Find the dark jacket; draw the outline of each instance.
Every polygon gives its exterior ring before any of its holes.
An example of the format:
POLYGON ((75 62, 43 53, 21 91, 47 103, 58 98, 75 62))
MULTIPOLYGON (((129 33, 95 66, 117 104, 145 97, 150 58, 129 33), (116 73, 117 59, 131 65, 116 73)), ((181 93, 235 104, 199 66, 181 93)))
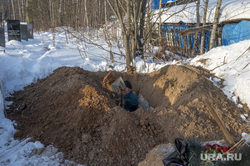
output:
POLYGON ((138 98, 131 90, 128 94, 124 95, 123 100, 124 98, 124 104, 125 102, 124 109, 126 109, 128 111, 132 112, 136 110, 138 107, 138 102, 139 104, 138 99, 138 98))

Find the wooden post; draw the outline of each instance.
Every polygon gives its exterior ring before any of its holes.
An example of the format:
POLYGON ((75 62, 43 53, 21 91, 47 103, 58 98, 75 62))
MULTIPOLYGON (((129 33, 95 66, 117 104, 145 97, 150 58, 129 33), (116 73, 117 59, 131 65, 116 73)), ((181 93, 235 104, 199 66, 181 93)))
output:
POLYGON ((211 105, 208 101, 206 97, 204 96, 202 97, 203 101, 207 107, 209 111, 212 115, 212 116, 219 126, 225 136, 227 140, 230 144, 232 147, 235 143, 232 138, 231 136, 224 125, 222 121, 219 117, 217 113, 215 111, 211 105))

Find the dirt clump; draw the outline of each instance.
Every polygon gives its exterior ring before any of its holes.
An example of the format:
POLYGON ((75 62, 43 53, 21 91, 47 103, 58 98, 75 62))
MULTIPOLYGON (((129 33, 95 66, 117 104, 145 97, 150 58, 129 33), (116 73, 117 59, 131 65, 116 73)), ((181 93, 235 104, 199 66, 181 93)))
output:
POLYGON ((74 160, 76 162, 91 165, 136 165, 145 159, 147 152, 157 145, 172 142, 177 136, 184 139, 195 137, 201 140, 219 140, 225 138, 216 123, 211 117, 206 107, 201 100, 201 96, 209 94, 209 101, 214 107, 222 119, 233 138, 237 140, 242 132, 248 132, 247 126, 239 116, 247 111, 237 107, 234 103, 230 101, 220 89, 207 79, 211 74, 205 70, 188 66, 166 66, 160 70, 149 74, 126 74, 115 72, 91 72, 83 70, 78 67, 64 67, 56 69, 53 74, 26 87, 21 91, 15 92, 9 100, 14 101, 7 111, 10 118, 18 122, 16 137, 20 139, 31 137, 35 140, 39 140, 46 145, 52 144, 65 154, 66 159, 74 160), (128 80, 132 83, 133 91, 137 94, 141 94, 155 109, 151 111, 140 108, 134 112, 128 112, 116 105, 114 100, 111 95, 110 90, 108 85, 120 75, 124 80, 128 80))

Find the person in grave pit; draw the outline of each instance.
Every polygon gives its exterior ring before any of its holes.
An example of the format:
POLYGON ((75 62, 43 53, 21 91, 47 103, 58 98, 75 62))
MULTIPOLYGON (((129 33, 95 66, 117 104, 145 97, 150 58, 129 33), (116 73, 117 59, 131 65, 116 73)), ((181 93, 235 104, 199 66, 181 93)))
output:
POLYGON ((131 112, 135 111, 138 107, 138 98, 134 92, 132 91, 132 87, 131 83, 127 80, 124 81, 124 82, 126 86, 126 87, 124 91, 123 99, 124 103, 124 109, 131 112))

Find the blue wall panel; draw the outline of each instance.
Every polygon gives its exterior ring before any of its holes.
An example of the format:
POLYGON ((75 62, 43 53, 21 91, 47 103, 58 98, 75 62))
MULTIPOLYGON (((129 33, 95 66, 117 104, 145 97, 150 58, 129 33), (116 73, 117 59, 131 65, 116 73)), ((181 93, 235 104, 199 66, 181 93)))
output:
POLYGON ((250 21, 243 20, 237 24, 229 24, 224 26, 222 32, 222 45, 228 45, 232 44, 245 40, 249 40, 250 38, 250 21))

